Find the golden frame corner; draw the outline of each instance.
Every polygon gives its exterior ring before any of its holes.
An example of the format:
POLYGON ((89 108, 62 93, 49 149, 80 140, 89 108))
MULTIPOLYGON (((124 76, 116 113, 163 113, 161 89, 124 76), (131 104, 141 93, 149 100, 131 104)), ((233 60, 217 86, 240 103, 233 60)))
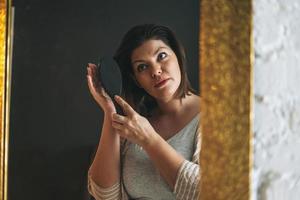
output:
MULTIPOLYGON (((252 153, 251 136, 252 116, 252 67, 253 63, 252 36, 252 0, 200 0, 200 11, 199 54, 200 58, 199 63, 201 97, 201 123, 202 149, 200 155, 201 174, 200 189, 200 200, 251 200, 251 177, 252 153)), ((13 28, 12 23, 12 9, 11 0, 0 0, 0 103, 1 115, 0 125, 1 129, 0 136, 0 200, 7 200, 8 182, 8 167, 9 121, 12 45, 13 28)))

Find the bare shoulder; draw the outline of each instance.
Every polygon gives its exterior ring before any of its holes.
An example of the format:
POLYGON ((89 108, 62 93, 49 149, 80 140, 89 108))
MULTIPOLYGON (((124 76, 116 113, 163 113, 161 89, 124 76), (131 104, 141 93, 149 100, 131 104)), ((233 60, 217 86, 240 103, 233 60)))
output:
POLYGON ((190 97, 190 98, 188 102, 186 110, 194 116, 200 112, 200 107, 201 97, 197 95, 193 94, 190 97))
POLYGON ((193 95, 190 96, 190 100, 188 102, 183 114, 183 119, 185 119, 185 125, 187 124, 197 116, 201 111, 200 107, 201 97, 193 94, 193 95))

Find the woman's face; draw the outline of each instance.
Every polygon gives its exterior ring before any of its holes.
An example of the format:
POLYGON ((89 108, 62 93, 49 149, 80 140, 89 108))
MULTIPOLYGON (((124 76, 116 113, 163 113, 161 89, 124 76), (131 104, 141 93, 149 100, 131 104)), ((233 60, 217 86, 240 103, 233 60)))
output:
POLYGON ((144 88, 145 91, 153 97, 158 100, 162 100, 167 101, 172 99, 180 84, 181 80, 180 68, 178 62, 177 57, 173 50, 161 40, 156 40, 152 39, 148 40, 134 50, 131 56, 131 61, 135 78, 140 87, 144 88))

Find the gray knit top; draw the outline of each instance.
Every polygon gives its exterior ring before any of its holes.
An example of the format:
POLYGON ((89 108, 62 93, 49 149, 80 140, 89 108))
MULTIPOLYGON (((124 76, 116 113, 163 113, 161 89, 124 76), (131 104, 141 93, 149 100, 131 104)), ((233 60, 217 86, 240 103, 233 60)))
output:
POLYGON ((159 174, 146 153, 137 145, 129 143, 122 145, 123 175, 120 181, 108 188, 103 188, 97 185, 92 179, 90 175, 88 175, 88 188, 90 193, 94 196, 96 200, 126 200, 130 199, 147 200, 153 199, 154 200, 196 200, 199 196, 199 182, 200 178, 199 159, 199 155, 201 143, 199 131, 199 120, 200 114, 198 114, 183 128, 169 139, 167 141, 176 151, 182 155, 185 159, 178 172, 176 180, 175 187, 173 191, 171 189, 159 174))
MULTIPOLYGON (((163 180, 158 171, 154 166, 145 151, 143 151, 137 144, 129 144, 124 156, 123 175, 124 187, 130 197, 134 199, 141 199, 141 200, 152 199, 159 200, 157 199, 171 200, 175 199, 175 194, 171 190, 165 181, 163 180)), ((187 160, 191 160, 195 149, 194 142, 197 135, 197 131, 196 131, 199 119, 197 115, 182 129, 174 135, 169 139, 167 141, 171 146, 187 160)))

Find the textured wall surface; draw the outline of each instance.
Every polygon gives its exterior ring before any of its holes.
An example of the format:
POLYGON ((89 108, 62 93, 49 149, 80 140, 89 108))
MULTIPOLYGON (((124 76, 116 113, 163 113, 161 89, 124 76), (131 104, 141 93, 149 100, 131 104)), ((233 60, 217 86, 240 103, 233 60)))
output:
POLYGON ((254 44, 255 52, 254 75, 254 152, 253 189, 253 200, 293 200, 300 199, 300 95, 300 0, 254 0, 254 44))

